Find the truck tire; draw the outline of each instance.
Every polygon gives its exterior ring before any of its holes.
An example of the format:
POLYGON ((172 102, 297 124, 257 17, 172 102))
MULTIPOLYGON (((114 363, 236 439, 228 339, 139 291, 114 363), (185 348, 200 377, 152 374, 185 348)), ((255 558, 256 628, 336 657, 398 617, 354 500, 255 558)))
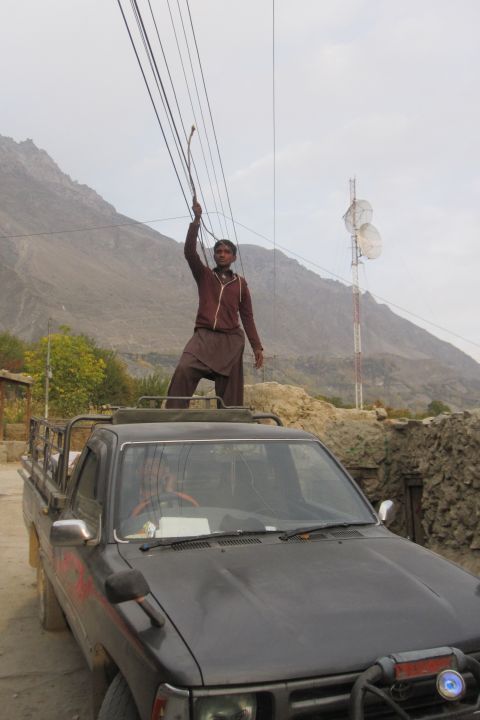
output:
POLYGON ((103 700, 97 720, 140 720, 140 718, 133 697, 123 676, 119 672, 110 685, 103 700))
POLYGON ((52 631, 58 631, 65 630, 67 626, 66 620, 61 607, 57 599, 53 586, 45 572, 42 561, 39 558, 37 569, 37 584, 38 606, 39 618, 42 626, 45 630, 52 631))

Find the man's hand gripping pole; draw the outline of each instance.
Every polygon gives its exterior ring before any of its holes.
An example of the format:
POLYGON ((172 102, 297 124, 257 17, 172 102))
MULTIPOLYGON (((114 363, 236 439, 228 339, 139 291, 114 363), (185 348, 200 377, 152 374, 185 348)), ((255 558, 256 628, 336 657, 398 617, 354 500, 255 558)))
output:
MULTIPOLYGON (((202 209, 199 203, 198 204, 196 189, 191 171, 191 142, 196 129, 194 125, 192 125, 187 146, 187 167, 192 195, 192 209, 194 213, 194 222, 199 225, 201 224, 202 228, 216 241, 219 239, 206 227, 202 217, 202 209)), ((203 242, 201 242, 205 260, 208 265, 205 255, 205 251, 203 247, 203 242)))

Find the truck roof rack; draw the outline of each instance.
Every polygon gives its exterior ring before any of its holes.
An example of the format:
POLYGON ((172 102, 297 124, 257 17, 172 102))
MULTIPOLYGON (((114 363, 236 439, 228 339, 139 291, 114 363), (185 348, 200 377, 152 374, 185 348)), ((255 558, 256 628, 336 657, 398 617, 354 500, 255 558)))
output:
POLYGON ((113 413, 112 420, 113 425, 132 423, 173 422, 224 422, 249 423, 254 422, 254 414, 247 408, 206 409, 202 408, 171 409, 165 408, 146 408, 120 408, 113 413))
POLYGON ((259 413, 246 406, 226 406, 220 396, 194 396, 190 397, 180 396, 141 396, 137 401, 136 408, 118 408, 112 418, 112 424, 122 424, 132 422, 256 422, 263 420, 272 420, 279 426, 283 425, 281 419, 273 413, 259 413), (168 399, 183 401, 187 407, 181 408, 166 408, 162 406, 168 399))
POLYGON ((203 395, 183 396, 153 395, 145 395, 138 398, 136 407, 151 407, 162 408, 164 403, 170 400, 175 400, 184 402, 186 408, 201 406, 205 408, 220 408, 224 409, 241 408, 245 410, 246 406, 226 406, 222 398, 216 395, 202 396, 203 395))

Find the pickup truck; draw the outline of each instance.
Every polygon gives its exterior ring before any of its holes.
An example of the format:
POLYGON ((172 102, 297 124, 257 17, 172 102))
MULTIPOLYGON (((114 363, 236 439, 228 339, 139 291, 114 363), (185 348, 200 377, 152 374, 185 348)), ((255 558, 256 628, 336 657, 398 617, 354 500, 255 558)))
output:
POLYGON ((37 569, 40 620, 47 630, 70 627, 92 671, 94 716, 101 720, 363 720, 477 717, 480 710, 480 578, 388 530, 388 504, 375 511, 348 473, 313 434, 266 421, 246 408, 210 409, 202 407, 177 410, 138 407, 117 409, 111 416, 78 417, 61 426, 33 418, 28 453, 22 460, 24 518, 30 541, 30 564, 37 569), (75 458, 76 433, 88 439, 75 458))

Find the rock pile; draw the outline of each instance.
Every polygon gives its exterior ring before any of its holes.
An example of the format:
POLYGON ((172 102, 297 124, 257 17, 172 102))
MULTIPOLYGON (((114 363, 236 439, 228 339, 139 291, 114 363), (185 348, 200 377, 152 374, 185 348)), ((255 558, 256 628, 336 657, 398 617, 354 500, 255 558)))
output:
POLYGON ((349 468, 354 467, 377 468, 384 456, 384 441, 385 431, 375 411, 338 409, 325 401, 310 397, 302 388, 288 385, 281 385, 274 381, 245 387, 245 402, 260 411, 272 412, 278 415, 286 426, 299 428, 313 433, 322 440, 333 453, 349 468))

